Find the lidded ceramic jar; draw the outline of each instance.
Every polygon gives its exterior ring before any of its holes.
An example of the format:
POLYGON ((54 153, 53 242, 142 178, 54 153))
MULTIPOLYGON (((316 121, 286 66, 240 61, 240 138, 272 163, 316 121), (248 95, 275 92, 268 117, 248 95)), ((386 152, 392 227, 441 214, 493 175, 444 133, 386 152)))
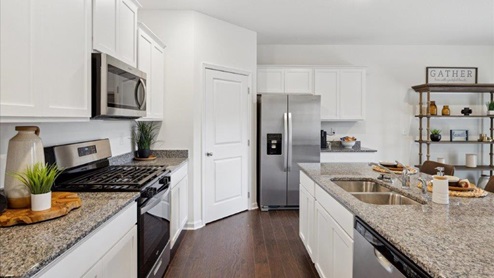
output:
POLYGON ((40 129, 36 126, 18 126, 14 129, 19 132, 14 137, 10 139, 8 146, 6 165, 5 186, 4 190, 8 201, 8 208, 29 208, 31 203, 30 198, 31 193, 28 188, 15 177, 11 174, 16 173, 24 172, 28 166, 31 166, 39 162, 45 163, 44 151, 42 142, 39 136, 40 129))

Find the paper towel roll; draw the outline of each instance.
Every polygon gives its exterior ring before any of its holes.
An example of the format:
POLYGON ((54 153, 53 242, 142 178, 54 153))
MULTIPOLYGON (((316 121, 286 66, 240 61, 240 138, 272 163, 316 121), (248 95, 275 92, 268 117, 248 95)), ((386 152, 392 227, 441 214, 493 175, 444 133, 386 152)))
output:
POLYGON ((435 176, 433 180, 433 188, 432 201, 439 204, 449 204, 449 189, 448 187, 449 183, 446 177, 440 176, 435 176))
POLYGON ((470 167, 473 168, 477 167, 477 155, 475 154, 466 154, 466 167, 470 167))

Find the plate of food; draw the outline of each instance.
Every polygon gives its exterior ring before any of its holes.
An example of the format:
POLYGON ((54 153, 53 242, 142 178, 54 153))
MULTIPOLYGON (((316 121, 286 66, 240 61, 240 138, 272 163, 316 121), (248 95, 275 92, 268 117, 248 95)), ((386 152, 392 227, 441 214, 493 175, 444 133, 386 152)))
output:
POLYGON ((345 136, 340 138, 341 142, 345 149, 346 148, 351 148, 355 145, 357 138, 356 138, 352 136, 345 136))
POLYGON ((379 163, 381 166, 388 167, 397 167, 398 165, 399 164, 395 161, 379 161, 379 163))

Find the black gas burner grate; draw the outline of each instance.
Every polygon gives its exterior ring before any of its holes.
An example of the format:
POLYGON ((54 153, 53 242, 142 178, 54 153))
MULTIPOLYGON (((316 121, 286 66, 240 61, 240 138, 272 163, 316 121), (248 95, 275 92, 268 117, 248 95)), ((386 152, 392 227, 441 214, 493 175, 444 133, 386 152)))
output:
POLYGON ((166 171, 166 166, 110 166, 100 170, 66 181, 58 185, 59 188, 85 190, 123 190, 134 191, 138 190, 152 180, 166 171))

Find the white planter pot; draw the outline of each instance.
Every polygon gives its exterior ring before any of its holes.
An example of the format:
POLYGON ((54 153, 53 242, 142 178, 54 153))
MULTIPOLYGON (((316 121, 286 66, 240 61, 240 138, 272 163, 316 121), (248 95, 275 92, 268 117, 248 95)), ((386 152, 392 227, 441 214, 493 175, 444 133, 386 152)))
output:
POLYGON ((51 202, 52 196, 51 192, 47 192, 49 193, 39 194, 31 194, 31 210, 34 211, 41 211, 46 210, 51 208, 51 202))
POLYGON ((487 113, 487 115, 494 115, 494 110, 488 110, 487 113))

